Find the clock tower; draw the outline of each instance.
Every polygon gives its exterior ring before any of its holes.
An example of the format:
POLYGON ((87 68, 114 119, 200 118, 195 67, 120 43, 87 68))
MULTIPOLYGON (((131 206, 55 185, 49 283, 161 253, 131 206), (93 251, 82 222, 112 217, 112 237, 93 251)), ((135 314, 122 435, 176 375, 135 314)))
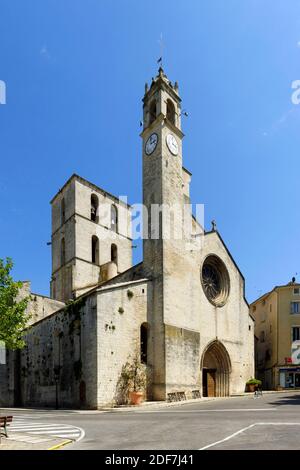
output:
POLYGON ((186 267, 183 263, 183 253, 187 240, 183 239, 182 222, 184 204, 189 201, 185 185, 190 176, 182 166, 182 144, 183 134, 181 130, 181 101, 178 91, 178 83, 172 84, 161 67, 157 76, 153 79, 150 88, 146 83, 143 101, 143 130, 141 134, 143 142, 143 190, 144 218, 143 263, 146 274, 153 280, 153 298, 148 308, 148 318, 151 334, 151 344, 149 344, 149 357, 151 357, 152 375, 152 391, 154 399, 165 399, 168 387, 167 363, 166 359, 167 351, 166 347, 167 335, 166 329, 168 324, 182 326, 181 316, 185 310, 178 306, 178 312, 174 312, 174 297, 178 291, 178 286, 183 286, 180 278, 186 267))
POLYGON ((181 100, 178 93, 178 85, 176 81, 174 86, 164 73, 161 67, 157 76, 152 81, 150 89, 146 83, 143 101, 143 131, 141 135, 143 142, 143 203, 146 211, 144 215, 144 264, 153 272, 160 269, 160 262, 157 258, 157 251, 162 250, 164 241, 163 232, 166 228, 168 213, 161 210, 158 215, 158 206, 165 205, 172 211, 177 204, 182 205, 183 201, 182 158, 182 144, 183 134, 181 130, 181 100))

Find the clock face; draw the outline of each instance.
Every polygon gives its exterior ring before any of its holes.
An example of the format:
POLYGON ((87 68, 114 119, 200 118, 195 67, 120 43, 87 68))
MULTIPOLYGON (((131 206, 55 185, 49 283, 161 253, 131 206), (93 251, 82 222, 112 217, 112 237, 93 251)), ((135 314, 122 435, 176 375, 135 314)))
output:
POLYGON ((173 134, 168 134, 166 138, 166 142, 169 149, 172 154, 176 156, 177 154, 178 156, 178 150, 179 150, 177 141, 173 134))
POLYGON ((152 154, 156 147, 158 142, 158 135, 155 133, 154 133, 150 135, 150 136, 147 140, 145 146, 145 151, 147 155, 148 155, 152 154))

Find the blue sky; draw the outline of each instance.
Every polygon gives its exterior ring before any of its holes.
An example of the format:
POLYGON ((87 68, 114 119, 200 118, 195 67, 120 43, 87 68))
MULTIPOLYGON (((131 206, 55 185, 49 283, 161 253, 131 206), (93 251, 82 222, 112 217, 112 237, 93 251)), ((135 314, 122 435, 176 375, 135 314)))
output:
MULTIPOLYGON (((165 41, 164 67, 169 79, 178 81, 183 104, 190 116, 184 120, 184 164, 193 174, 191 195, 194 203, 204 203, 207 230, 212 218, 216 219, 218 228, 246 279, 246 292, 249 302, 277 284, 286 284, 297 271, 300 281, 299 247, 300 232, 299 201, 300 107, 291 102, 291 82, 300 78, 300 2, 296 0, 169 0, 106 0, 0 0, 0 77, 7 85, 7 104, 0 107, 0 257, 11 256, 15 261, 14 277, 31 280, 33 291, 48 294, 51 269, 50 247, 45 244, 50 240, 50 199, 70 175, 75 172, 117 195, 127 194, 131 203, 141 201, 141 147, 139 122, 142 116, 142 97, 145 84, 157 71, 156 61, 160 54, 158 40, 162 32, 165 41)), ((135 261, 141 257, 141 250, 135 250, 135 261)))

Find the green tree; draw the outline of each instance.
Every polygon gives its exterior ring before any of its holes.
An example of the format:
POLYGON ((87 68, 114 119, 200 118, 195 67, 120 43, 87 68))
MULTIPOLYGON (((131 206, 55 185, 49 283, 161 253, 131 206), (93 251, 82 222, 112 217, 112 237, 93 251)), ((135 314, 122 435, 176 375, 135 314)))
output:
POLYGON ((13 264, 12 260, 10 258, 6 258, 6 260, 0 259, 0 341, 5 343, 5 347, 8 349, 19 349, 24 347, 25 343, 22 337, 24 329, 30 317, 26 311, 30 297, 18 299, 19 290, 22 288, 22 282, 15 282, 10 274, 13 264))

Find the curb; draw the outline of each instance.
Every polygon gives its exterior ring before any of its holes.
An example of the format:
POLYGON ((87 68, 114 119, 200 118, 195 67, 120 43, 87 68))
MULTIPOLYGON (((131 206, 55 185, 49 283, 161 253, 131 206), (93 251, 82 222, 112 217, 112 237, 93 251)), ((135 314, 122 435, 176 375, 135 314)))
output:
MULTIPOLYGON (((254 398, 254 392, 243 392, 243 393, 231 395, 227 397, 213 397, 209 398, 205 397, 194 399, 189 399, 180 401, 172 402, 157 402, 159 403, 151 402, 145 402, 138 406, 131 405, 127 405, 111 407, 102 407, 100 411, 107 413, 129 412, 144 411, 153 409, 157 410, 161 408, 167 408, 186 405, 191 404, 198 404, 208 402, 228 400, 233 400, 236 398, 254 398)), ((294 393, 296 392, 291 390, 271 391, 263 391, 263 396, 275 394, 280 393, 294 393)))
POLYGON ((108 413, 111 412, 115 413, 118 412, 131 412, 144 410, 151 409, 168 408, 173 407, 199 403, 210 402, 221 400, 225 398, 232 398, 230 397, 213 397, 209 398, 190 399, 173 402, 163 402, 157 403, 153 402, 147 404, 147 402, 138 406, 132 405, 119 406, 113 407, 109 407, 101 408, 101 411, 108 413))
POLYGON ((63 442, 52 447, 46 450, 57 450, 64 446, 73 442, 73 441, 69 439, 64 441, 63 442))

